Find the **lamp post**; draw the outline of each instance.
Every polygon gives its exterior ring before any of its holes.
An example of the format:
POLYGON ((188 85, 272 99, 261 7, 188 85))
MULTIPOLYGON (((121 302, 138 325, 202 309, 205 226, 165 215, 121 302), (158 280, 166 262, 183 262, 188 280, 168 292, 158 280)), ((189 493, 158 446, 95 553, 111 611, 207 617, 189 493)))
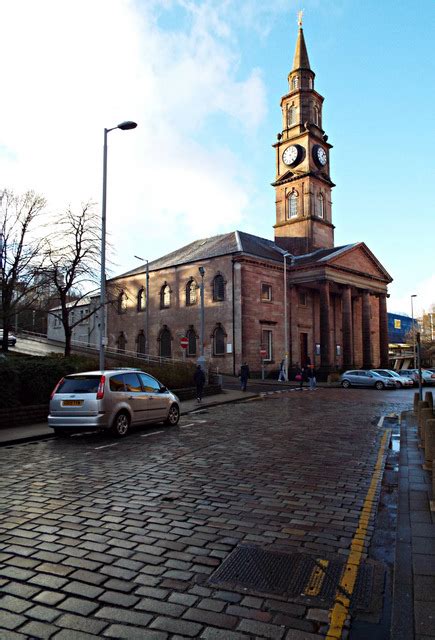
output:
POLYGON ((127 130, 136 128, 137 124, 132 121, 125 121, 114 127, 104 129, 103 166, 103 183, 102 206, 101 244, 101 264, 100 287, 100 313, 101 317, 100 324, 99 355, 99 364, 100 370, 104 370, 105 366, 106 327, 106 288, 105 283, 106 273, 106 204, 107 182, 107 136, 109 132, 116 129, 127 130))
POLYGON ((146 351, 150 354, 149 347, 149 263, 148 259, 144 259, 136 255, 134 257, 142 261, 146 261, 146 276, 145 299, 145 335, 146 351))
POLYGON ((413 302, 413 298, 417 297, 417 294, 412 294, 411 297, 411 304, 412 324, 413 345, 413 367, 415 370, 416 366, 416 341, 415 330, 414 321, 413 302))
POLYGON ((284 347, 285 361, 284 365, 285 369, 284 374, 286 383, 288 380, 288 346, 288 332, 287 303, 287 265, 286 258, 292 255, 288 252, 283 254, 284 262, 284 347))
POLYGON ((204 267, 200 266, 198 270, 201 276, 200 295, 200 353, 201 361, 203 364, 204 358, 204 323, 205 325, 204 318, 204 279, 205 271, 204 267))

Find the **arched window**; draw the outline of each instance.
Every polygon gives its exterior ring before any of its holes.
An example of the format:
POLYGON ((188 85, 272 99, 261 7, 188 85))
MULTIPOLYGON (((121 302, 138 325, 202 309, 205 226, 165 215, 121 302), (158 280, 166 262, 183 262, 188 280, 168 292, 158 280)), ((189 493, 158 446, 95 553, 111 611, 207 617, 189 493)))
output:
POLYGON ((287 111, 287 127, 290 127, 296 124, 296 107, 293 105, 289 105, 287 111))
POLYGON ((219 322, 213 333, 213 349, 214 355, 225 355, 225 333, 223 328, 219 322))
POLYGON ((146 343, 145 336, 143 330, 141 330, 138 335, 137 338, 137 355, 142 355, 146 353, 146 343))
POLYGON ((297 191, 293 191, 289 194, 288 199, 288 218, 292 218, 297 217, 298 213, 298 195, 297 191))
POLYGON ((162 309, 171 307, 170 306, 171 300, 171 291, 169 285, 165 283, 162 287, 160 293, 160 306, 162 309))
POLYGON ((137 297, 137 311, 139 312, 144 310, 145 308, 145 292, 143 287, 138 290, 137 297))
POLYGON ((160 333, 159 340, 160 347, 159 351, 160 357, 170 358, 172 354, 171 351, 172 341, 171 334, 169 330, 165 324, 160 333))
POLYGON ((223 276, 219 274, 214 277, 213 283, 213 301, 223 301, 225 298, 225 284, 223 276))
POLYGON ((189 330, 187 332, 186 337, 188 338, 187 355, 190 356, 195 356, 197 351, 197 336, 193 326, 190 326, 189 330))
POLYGON ((313 79, 311 76, 309 79, 309 89, 313 89, 314 86, 313 79))
POLYGON ((195 305, 197 302, 197 285, 194 279, 190 279, 186 286, 186 306, 195 305))
POLYGON ((124 332, 121 331, 118 337, 117 342, 117 349, 118 353, 125 353, 126 345, 126 338, 124 332))
POLYGON ((317 197, 317 215, 318 217, 323 219, 324 217, 324 197, 322 193, 319 193, 317 197))
POLYGON ((118 297, 118 313, 121 314, 126 313, 127 309, 127 296, 125 292, 121 291, 118 297))
POLYGON ((316 105, 314 105, 313 110, 313 120, 315 125, 319 127, 320 127, 320 111, 318 106, 316 105))
POLYGON ((292 90, 294 90, 298 89, 299 85, 299 78, 298 76, 294 76, 292 79, 292 90))

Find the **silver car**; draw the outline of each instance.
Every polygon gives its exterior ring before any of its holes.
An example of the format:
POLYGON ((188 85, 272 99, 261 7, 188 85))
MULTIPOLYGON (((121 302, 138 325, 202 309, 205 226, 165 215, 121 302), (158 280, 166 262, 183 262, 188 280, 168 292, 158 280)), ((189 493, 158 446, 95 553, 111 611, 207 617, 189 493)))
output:
POLYGON ((171 392, 156 379, 147 373, 133 369, 117 369, 104 371, 94 371, 67 375, 59 381, 51 395, 48 420, 48 425, 54 429, 55 434, 60 435, 77 430, 100 429, 110 429, 117 437, 125 436, 131 425, 160 422, 173 426, 178 423, 180 415, 179 401, 176 395, 171 392))
POLYGON ((396 371, 387 369, 374 369, 374 371, 382 375, 390 377, 394 379, 398 388, 408 387, 412 387, 414 384, 412 378, 403 375, 399 375, 396 371))
POLYGON ((396 389, 396 384, 393 378, 386 376, 384 376, 372 370, 349 370, 341 375, 341 386, 344 388, 348 388, 352 386, 357 386, 372 387, 379 390, 386 388, 392 388, 396 389))

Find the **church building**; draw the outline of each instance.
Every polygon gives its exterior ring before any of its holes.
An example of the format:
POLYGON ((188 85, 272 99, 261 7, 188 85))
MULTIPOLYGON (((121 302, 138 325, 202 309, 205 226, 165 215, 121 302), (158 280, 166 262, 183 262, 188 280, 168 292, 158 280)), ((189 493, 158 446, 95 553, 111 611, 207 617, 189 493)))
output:
POLYGON ((242 362, 247 362, 252 371, 259 371, 262 365, 269 371, 277 369, 281 360, 287 356, 289 368, 306 364, 308 359, 323 373, 355 367, 388 367, 387 285, 393 280, 378 260, 363 242, 334 247, 334 229, 331 200, 330 154, 331 146, 323 128, 322 108, 324 98, 315 90, 315 73, 311 70, 302 27, 300 23, 292 69, 288 76, 288 92, 281 98, 282 130, 274 144, 276 171, 273 187, 276 195, 275 241, 238 231, 198 240, 154 261, 109 280, 106 288, 112 302, 108 308, 108 349, 171 358, 197 359, 200 354, 202 332, 204 356, 211 367, 227 373, 237 373, 242 362), (187 338, 187 349, 181 347, 181 338, 187 338))

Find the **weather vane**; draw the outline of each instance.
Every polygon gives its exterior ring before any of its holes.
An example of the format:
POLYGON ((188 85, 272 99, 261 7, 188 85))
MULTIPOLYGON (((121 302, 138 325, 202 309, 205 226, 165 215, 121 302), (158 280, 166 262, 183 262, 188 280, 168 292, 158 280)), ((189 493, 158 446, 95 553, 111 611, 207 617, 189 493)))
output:
POLYGON ((303 15, 304 11, 303 10, 299 10, 301 11, 298 11, 298 25, 301 29, 302 26, 303 20, 303 15))

